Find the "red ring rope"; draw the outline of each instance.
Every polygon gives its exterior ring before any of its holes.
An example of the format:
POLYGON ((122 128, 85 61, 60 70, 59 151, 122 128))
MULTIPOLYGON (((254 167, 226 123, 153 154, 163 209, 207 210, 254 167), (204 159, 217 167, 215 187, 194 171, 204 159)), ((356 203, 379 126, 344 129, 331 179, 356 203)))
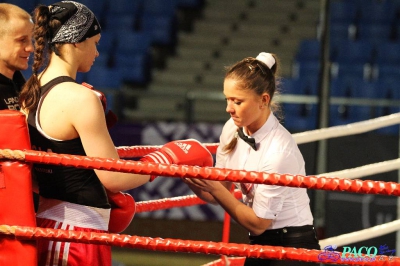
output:
MULTIPOLYGON (((323 251, 298 248, 288 248, 274 246, 254 245, 205 241, 199 241, 175 239, 167 239, 133 236, 118 234, 114 234, 74 231, 58 229, 41 228, 1 225, 0 230, 0 234, 11 235, 21 239, 45 239, 70 242, 75 242, 91 244, 99 244, 142 249, 147 250, 197 253, 232 256, 276 259, 283 260, 298 260, 311 262, 322 263, 318 257, 323 251)), ((400 257, 393 257, 383 256, 373 263, 350 261, 344 261, 338 260, 334 264, 357 265, 398 265, 400 262, 400 257)), ((324 263, 329 263, 329 261, 324 261, 324 263)))
POLYGON ((183 165, 175 165, 157 164, 138 161, 71 155, 41 152, 39 151, 25 150, 25 161, 36 163, 52 164, 78 167, 83 168, 104 170, 144 174, 160 175, 173 177, 202 178, 212 180, 264 184, 281 186, 300 187, 304 188, 337 191, 346 191, 355 193, 376 194, 400 196, 400 184, 394 182, 390 182, 366 180, 352 180, 340 178, 334 178, 318 176, 308 176, 284 174, 237 170, 216 168, 212 167, 203 167, 183 165))

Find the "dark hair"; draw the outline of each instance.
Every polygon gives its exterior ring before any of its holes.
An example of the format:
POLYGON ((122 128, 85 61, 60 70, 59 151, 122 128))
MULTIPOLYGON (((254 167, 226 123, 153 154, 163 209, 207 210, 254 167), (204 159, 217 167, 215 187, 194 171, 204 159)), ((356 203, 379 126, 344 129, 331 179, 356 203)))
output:
MULTIPOLYGON (((269 105, 273 112, 279 117, 281 117, 279 105, 272 98, 279 93, 280 78, 278 77, 279 63, 276 55, 272 54, 275 60, 275 64, 270 68, 263 62, 252 57, 248 57, 238 62, 231 66, 226 68, 225 79, 231 79, 236 80, 242 90, 251 90, 260 96, 264 93, 268 93, 271 99, 269 105)), ((224 146, 223 150, 228 153, 232 151, 236 145, 237 141, 235 136, 228 145, 224 146)))
POLYGON ((50 20, 50 12, 48 7, 44 5, 40 5, 35 8, 33 16, 34 22, 34 32, 33 34, 35 47, 34 56, 33 54, 34 60, 32 67, 32 75, 25 84, 19 96, 20 105, 25 109, 29 111, 35 110, 38 104, 40 97, 40 83, 38 78, 38 74, 41 68, 47 63, 48 57, 51 53, 52 49, 58 51, 63 44, 55 44, 49 45, 49 39, 53 30, 60 27, 61 22, 57 20, 50 20))
POLYGON ((22 90, 20 96, 20 103, 21 107, 29 112, 36 109, 40 98, 40 82, 38 76, 39 70, 45 65, 44 71, 46 71, 48 57, 53 52, 63 60, 60 50, 63 44, 70 43, 77 43, 85 41, 87 39, 100 33, 101 29, 97 19, 91 10, 84 5, 80 3, 72 1, 62 1, 53 4, 48 7, 44 5, 40 5, 34 9, 34 30, 33 35, 35 43, 34 60, 32 68, 33 75, 28 80, 22 90), (44 54, 47 49, 47 56, 44 54))

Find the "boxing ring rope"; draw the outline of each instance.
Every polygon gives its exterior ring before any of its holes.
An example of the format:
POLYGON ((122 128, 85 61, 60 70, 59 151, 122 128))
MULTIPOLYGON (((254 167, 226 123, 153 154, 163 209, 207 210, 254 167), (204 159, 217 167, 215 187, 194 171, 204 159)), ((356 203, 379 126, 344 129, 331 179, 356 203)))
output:
MULTIPOLYGON (((136 171, 134 165, 129 167, 123 167, 123 160, 95 158, 83 156, 75 156, 50 153, 33 151, 29 150, 26 151, 0 150, 0 158, 14 159, 23 160, 31 162, 37 162, 79 167, 104 170, 115 170, 118 164, 118 170, 125 172, 129 172, 136 171)), ((174 207, 182 207, 197 204, 204 204, 203 201, 194 196, 185 196, 172 199, 166 199, 146 202, 142 203, 138 202, 137 212, 151 211, 159 209, 164 209, 174 207)), ((358 184, 358 188, 368 187, 368 190, 351 190, 358 193, 368 193, 375 194, 379 193, 387 195, 398 195, 398 188, 399 184, 379 181, 346 180, 351 183, 358 184), (388 186, 396 189, 390 191, 384 188, 388 186), (376 188, 383 188, 380 191, 376 188), (377 189, 372 190, 373 186, 377 189)), ((388 230, 381 230, 385 225, 376 228, 364 230, 347 236, 347 243, 350 241, 355 242, 360 241, 358 239, 368 231, 369 238, 376 236, 385 234, 389 232, 388 230), (374 236, 371 236, 370 231, 375 230, 374 236), (356 234, 358 238, 355 238, 356 234)), ((184 176, 191 176, 196 178, 196 174, 202 168, 189 166, 184 166, 186 173, 184 176), (191 174, 190 167, 195 173, 191 174)), ((160 165, 161 169, 156 169, 155 173, 161 175, 168 175, 169 171, 164 171, 163 168, 181 168, 178 166, 164 165, 160 165)), ((331 239, 326 239, 325 243, 335 243, 339 245, 344 243, 338 237, 331 239)), ((235 174, 229 178, 230 170, 227 176, 223 177, 225 180, 238 181, 235 174)), ((339 178, 334 178, 318 177, 322 180, 328 181, 333 180, 340 181, 339 178)), ((333 187, 329 186, 323 187, 319 189, 332 190, 337 190, 335 184, 333 187)), ((397 223, 389 229, 392 231, 396 229, 397 223)), ((268 182, 269 174, 266 179, 261 181, 261 183, 268 182)), ((285 180, 285 175, 276 175, 285 180)), ((216 170, 219 171, 224 169, 211 168, 210 170, 216 170)), ((241 194, 236 191, 236 197, 239 198, 241 194)), ((131 163, 148 164, 152 163, 136 162, 131 163)), ((257 176, 253 181, 257 184, 257 176)), ((306 179, 311 177, 298 176, 306 179)), ((221 178, 218 172, 216 178, 221 178)), ((290 183, 285 184, 289 186, 294 186, 290 183)), ((305 186, 308 188, 316 188, 311 186, 305 186)), ((230 254, 220 253, 223 255, 232 255, 230 254)), ((140 165, 138 174, 142 168, 140 165)), ((329 184, 323 181, 322 184, 329 184)), ((306 185, 313 182, 305 183, 306 185)))
MULTIPOLYGON (((293 134, 293 136, 297 144, 302 144, 316 141, 326 139, 358 134, 393 125, 400 124, 400 113, 397 113, 359 122, 338 126, 307 131, 293 134)), ((121 146, 117 148, 120 158, 128 158, 141 157, 160 148, 162 146, 121 146)), ((203 143, 213 155, 215 154, 219 143, 203 143)))
MULTIPOLYGON (((396 220, 394 221, 379 225, 366 229, 345 234, 338 236, 333 237, 320 240, 319 241, 321 247, 327 246, 333 243, 338 246, 342 246, 377 237, 394 232, 400 229, 400 220, 396 220)), ((153 200, 138 202, 136 204, 136 213, 148 212, 179 207, 186 207, 190 206, 204 204, 208 204, 202 200, 195 195, 190 195, 188 196, 184 196, 161 199, 157 200, 153 200)), ((234 195, 237 199, 241 198, 241 190, 234 190, 234 195)))
POLYGON ((373 194, 400 196, 400 184, 394 182, 390 182, 366 180, 353 180, 334 177, 314 176, 308 176, 285 174, 250 171, 228 169, 209 167, 203 167, 184 165, 179 165, 157 164, 139 161, 84 156, 61 154, 30 150, 21 151, 15 150, 4 149, 0 151, 0 159, 21 160, 32 163, 51 164, 55 165, 72 166, 79 168, 93 169, 131 173, 147 175, 157 175, 174 177, 201 178, 217 181, 229 181, 243 183, 252 183, 283 186, 296 187, 334 191, 344 191, 356 193, 373 194))
MULTIPOLYGON (((185 207, 204 204, 208 203, 199 198, 195 195, 189 195, 187 196, 183 196, 167 198, 155 200, 136 202, 136 209, 135 213, 150 212, 160 210, 173 208, 180 207, 185 207)), ((240 190, 235 190, 233 193, 236 198, 239 199, 243 196, 242 195, 240 190)))
POLYGON ((400 124, 400 113, 396 113, 389 115, 380 117, 364 121, 352 123, 344 125, 307 131, 295 134, 293 136, 298 144, 300 144, 320 140, 338 137, 351 135, 363 133, 391 125, 400 124))
MULTIPOLYGON (((156 165, 151 163, 131 161, 120 159, 111 159, 50 153, 27 150, 16 150, 2 149, 0 153, 0 159, 20 160, 28 162, 72 166, 83 168, 146 174, 151 174, 175 177, 202 178, 213 180, 226 180, 234 182, 243 182, 298 187, 336 191, 347 191, 357 193, 391 195, 398 196, 400 185, 393 182, 352 180, 334 177, 325 177, 329 174, 314 176, 303 176, 271 173, 248 172, 237 170, 181 165, 156 165)), ((317 259, 320 250, 313 250, 239 244, 176 240, 170 239, 148 238, 114 234, 95 234, 83 235, 79 232, 19 226, 1 225, 0 233, 25 239, 48 238, 63 241, 91 243, 100 243, 108 245, 116 244, 125 247, 129 246, 145 249, 181 252, 191 252, 232 256, 246 256, 277 259, 289 259, 322 262, 317 259)), ((310 136, 306 136, 306 132, 294 135, 297 143, 303 143, 315 140, 365 132, 384 126, 400 123, 400 113, 389 116, 332 128, 310 131, 310 136)), ((187 206, 205 203, 193 195, 168 200, 145 202, 138 208, 138 212, 166 208, 187 206)), ((367 230, 377 232, 372 237, 370 232, 368 238, 378 236, 378 231, 390 232, 400 224, 392 222, 387 224, 340 236, 331 241, 346 243, 344 237, 351 239, 357 234, 366 234, 367 230), (342 240, 337 239, 342 236, 342 240)), ((154 146, 122 147, 117 149, 121 157, 140 157, 160 147, 154 146)), ((368 263, 369 262, 336 261, 335 264, 358 265, 387 265, 400 262, 400 258, 382 256, 385 260, 368 263)), ((379 169, 377 171, 390 171, 384 168, 390 165, 391 169, 398 169, 397 160, 390 161, 363 167, 364 173, 371 169, 379 169)), ((352 179, 363 173, 358 169, 345 170, 352 179)), ((217 144, 206 144, 207 148, 215 153, 217 144)), ((332 176, 343 173, 343 171, 334 172, 332 176)))
POLYGON ((366 240, 377 237, 394 232, 400 229, 400 220, 396 220, 391 222, 390 222, 372 227, 370 228, 341 235, 320 240, 319 242, 321 247, 327 246, 333 243, 338 246, 342 246, 366 240))
MULTIPOLYGON (((143 237, 120 234, 85 232, 57 229, 19 226, 14 226, 0 225, 0 233, 4 235, 12 236, 18 239, 42 239, 91 244, 96 244, 117 246, 129 248, 135 248, 147 250, 158 251, 201 253, 213 255, 221 255, 241 257, 248 257, 265 258, 291 260, 302 260, 319 263, 318 255, 321 254, 321 250, 313 250, 297 248, 287 248, 272 246, 225 243, 218 242, 169 239, 143 237)), ((386 262, 400 263, 400 257, 394 257, 382 256, 382 261, 371 264, 363 263, 363 265, 390 265, 386 262)), ((334 264, 356 265, 360 265, 360 262, 350 261, 338 261, 334 264)))
MULTIPOLYGON (((379 225, 366 229, 345 234, 338 236, 333 237, 320 240, 319 241, 321 247, 327 246, 333 243, 338 246, 342 246, 381 236, 387 234, 394 232, 400 229, 400 220, 396 220, 394 221, 379 225)), ((195 195, 190 195, 188 196, 184 196, 168 198, 156 200, 144 201, 136 203, 136 213, 148 212, 179 207, 186 207, 190 206, 204 204, 208 204, 202 200, 195 195)), ((234 195, 237 199, 241 199, 241 194, 240 190, 235 190, 234 195)))

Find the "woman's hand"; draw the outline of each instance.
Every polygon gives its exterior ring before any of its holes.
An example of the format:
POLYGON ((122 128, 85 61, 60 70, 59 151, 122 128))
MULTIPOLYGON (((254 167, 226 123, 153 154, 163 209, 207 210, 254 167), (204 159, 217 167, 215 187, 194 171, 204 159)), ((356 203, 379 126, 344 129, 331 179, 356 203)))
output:
POLYGON ((200 198, 205 201, 209 203, 215 204, 219 204, 218 203, 214 197, 211 193, 211 192, 216 193, 214 192, 219 191, 220 187, 222 189, 226 186, 228 186, 228 184, 224 184, 227 182, 213 181, 212 181, 204 179, 186 178, 182 178, 183 182, 187 184, 192 191, 200 198))
POLYGON ((220 189, 225 189, 225 188, 221 183, 220 181, 213 181, 205 179, 185 178, 183 178, 183 181, 191 187, 193 186, 205 192, 207 192, 211 194, 213 194, 213 192, 217 191, 220 189))

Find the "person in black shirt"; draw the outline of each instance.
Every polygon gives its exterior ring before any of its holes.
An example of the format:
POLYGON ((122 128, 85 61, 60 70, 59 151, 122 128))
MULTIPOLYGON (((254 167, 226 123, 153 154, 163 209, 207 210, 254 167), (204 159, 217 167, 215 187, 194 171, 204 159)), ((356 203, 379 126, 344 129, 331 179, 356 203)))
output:
POLYGON ((20 109, 18 98, 18 94, 25 82, 25 78, 20 71, 28 69, 28 62, 30 54, 33 52, 34 48, 32 43, 33 29, 33 22, 28 12, 15 5, 6 3, 0 3, 0 80, 0 110, 5 109, 16 110, 20 109))

